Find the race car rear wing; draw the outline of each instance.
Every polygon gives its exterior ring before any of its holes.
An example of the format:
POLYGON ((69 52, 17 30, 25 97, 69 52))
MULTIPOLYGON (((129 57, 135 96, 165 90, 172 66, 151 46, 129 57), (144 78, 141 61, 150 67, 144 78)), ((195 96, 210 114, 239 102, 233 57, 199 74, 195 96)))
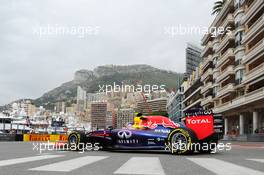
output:
POLYGON ((211 111, 200 110, 198 111, 193 110, 190 112, 186 112, 184 122, 187 128, 188 128, 195 132, 196 135, 199 140, 202 140, 210 136, 213 136, 217 138, 215 139, 221 139, 221 138, 223 134, 223 122, 222 115, 217 114, 213 114, 213 112, 211 111))

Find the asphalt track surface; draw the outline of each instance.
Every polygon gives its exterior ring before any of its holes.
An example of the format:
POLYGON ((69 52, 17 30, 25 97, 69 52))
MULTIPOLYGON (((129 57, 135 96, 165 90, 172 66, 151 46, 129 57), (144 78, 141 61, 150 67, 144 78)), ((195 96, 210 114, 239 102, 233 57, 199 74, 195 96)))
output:
POLYGON ((177 174, 196 175, 209 175, 213 174, 226 175, 264 175, 264 143, 243 143, 235 142, 231 144, 232 149, 228 151, 219 151, 213 154, 197 154, 182 156, 176 156, 164 151, 87 151, 83 152, 69 151, 60 151, 62 150, 52 151, 46 150, 41 153, 35 149, 33 143, 27 142, 0 142, 0 175, 59 175, 67 174, 72 175, 94 175, 129 174, 133 175, 137 174, 154 175, 173 175, 177 174))

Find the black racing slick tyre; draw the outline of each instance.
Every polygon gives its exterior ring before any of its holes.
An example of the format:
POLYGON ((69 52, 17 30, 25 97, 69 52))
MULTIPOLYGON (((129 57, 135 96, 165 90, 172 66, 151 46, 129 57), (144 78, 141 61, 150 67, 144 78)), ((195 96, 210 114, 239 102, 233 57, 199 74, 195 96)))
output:
POLYGON ((184 128, 178 128, 171 131, 168 136, 167 143, 168 146, 172 154, 182 155, 183 154, 189 154, 193 152, 193 143, 197 143, 197 139, 194 133, 190 129, 184 128))

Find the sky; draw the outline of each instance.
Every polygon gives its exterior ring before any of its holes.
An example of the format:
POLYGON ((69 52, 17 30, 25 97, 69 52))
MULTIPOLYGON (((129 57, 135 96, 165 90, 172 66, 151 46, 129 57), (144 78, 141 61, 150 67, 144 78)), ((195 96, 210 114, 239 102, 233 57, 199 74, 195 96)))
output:
POLYGON ((74 72, 80 69, 87 69, 91 70, 100 65, 117 64, 115 65, 147 64, 157 68, 179 72, 185 72, 185 49, 188 42, 199 46, 203 33, 199 32, 183 32, 192 27, 208 27, 214 18, 211 13, 214 0, 97 0, 2 0, 0 6, 0 106, 21 98, 38 98, 46 92, 64 83, 73 79, 74 72))

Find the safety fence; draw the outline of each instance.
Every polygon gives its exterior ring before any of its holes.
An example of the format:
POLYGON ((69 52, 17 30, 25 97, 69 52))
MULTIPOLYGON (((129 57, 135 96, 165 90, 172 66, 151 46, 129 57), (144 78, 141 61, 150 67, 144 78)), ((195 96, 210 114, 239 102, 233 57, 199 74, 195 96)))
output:
POLYGON ((4 133, 0 134, 0 141, 23 141, 27 142, 34 141, 46 141, 55 142, 59 141, 66 142, 68 139, 68 135, 66 134, 15 134, 4 133))
POLYGON ((58 141, 67 141, 68 139, 68 135, 66 134, 24 134, 23 137, 23 141, 49 141, 53 142, 58 141))

